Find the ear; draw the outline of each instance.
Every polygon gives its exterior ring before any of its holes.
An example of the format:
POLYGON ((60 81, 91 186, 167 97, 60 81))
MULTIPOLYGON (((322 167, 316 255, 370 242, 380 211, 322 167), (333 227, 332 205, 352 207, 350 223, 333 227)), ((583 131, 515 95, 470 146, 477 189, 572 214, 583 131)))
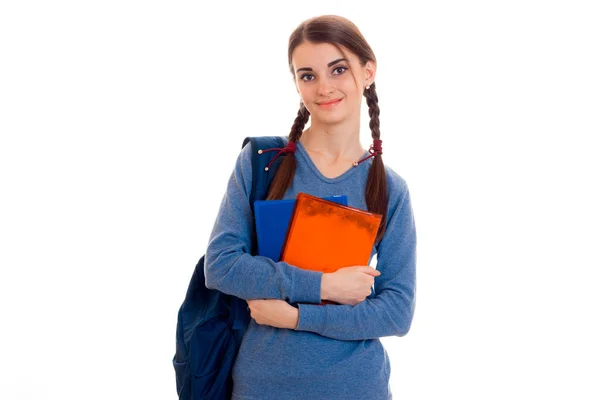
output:
POLYGON ((367 82, 372 83, 375 79, 377 65, 371 61, 367 61, 363 69, 364 71, 364 80, 367 82))

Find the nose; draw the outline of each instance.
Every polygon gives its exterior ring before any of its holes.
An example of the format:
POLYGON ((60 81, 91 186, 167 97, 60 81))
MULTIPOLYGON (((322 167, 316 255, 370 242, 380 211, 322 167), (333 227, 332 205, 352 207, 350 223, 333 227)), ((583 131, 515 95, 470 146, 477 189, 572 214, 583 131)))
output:
POLYGON ((318 85, 318 94, 322 96, 326 96, 333 92, 334 87, 328 78, 324 78, 322 79, 321 79, 318 85))

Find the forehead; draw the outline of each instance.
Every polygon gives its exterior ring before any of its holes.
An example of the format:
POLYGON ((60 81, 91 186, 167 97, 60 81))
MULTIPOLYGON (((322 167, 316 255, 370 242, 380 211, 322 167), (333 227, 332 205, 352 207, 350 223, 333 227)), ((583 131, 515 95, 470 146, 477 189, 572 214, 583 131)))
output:
POLYGON ((335 46, 329 43, 316 43, 304 42, 295 48, 294 52, 292 54, 292 63, 295 69, 304 67, 319 68, 327 68, 327 64, 332 61, 341 58, 346 58, 352 63, 354 60, 353 54, 342 46, 340 46, 344 51, 343 53, 335 46))

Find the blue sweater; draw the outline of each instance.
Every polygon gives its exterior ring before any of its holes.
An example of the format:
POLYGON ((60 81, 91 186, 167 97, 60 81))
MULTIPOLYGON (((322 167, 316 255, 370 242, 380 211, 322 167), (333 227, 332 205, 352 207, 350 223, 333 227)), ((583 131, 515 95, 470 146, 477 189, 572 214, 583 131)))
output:
MULTIPOLYGON (((388 355, 379 338, 387 336, 403 336, 409 331, 414 313, 416 288, 416 231, 408 187, 404 179, 387 166, 388 208, 386 233, 380 242, 375 243, 371 256, 377 253, 377 268, 382 274, 374 279, 375 295, 356 305, 321 305, 321 272, 304 270, 282 261, 276 262, 267 257, 251 255, 251 235, 254 228, 253 215, 248 201, 252 177, 251 146, 247 145, 240 153, 219 210, 206 252, 205 271, 207 286, 244 299, 281 299, 298 304, 299 320, 296 330, 260 325, 252 319, 244 337, 232 371, 234 384, 232 400, 296 400, 300 399, 325 400, 346 400, 353 399, 390 400, 392 396, 389 388, 390 366, 388 355)), ((372 158, 334 178, 325 177, 315 166, 302 144, 298 142, 296 151, 297 167, 293 182, 283 199, 295 199, 297 192, 305 192, 319 197, 342 194, 348 195, 348 205, 367 210, 364 193, 372 158)), ((269 151, 261 156, 273 157, 274 153, 269 151)))

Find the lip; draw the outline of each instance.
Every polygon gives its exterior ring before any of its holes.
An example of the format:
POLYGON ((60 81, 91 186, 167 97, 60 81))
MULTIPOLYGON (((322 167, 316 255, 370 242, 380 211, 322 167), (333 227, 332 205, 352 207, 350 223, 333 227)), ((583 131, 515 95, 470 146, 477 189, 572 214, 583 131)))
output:
POLYGON ((317 104, 322 107, 331 107, 336 105, 344 99, 342 98, 338 99, 332 100, 328 102, 318 103, 317 104))

